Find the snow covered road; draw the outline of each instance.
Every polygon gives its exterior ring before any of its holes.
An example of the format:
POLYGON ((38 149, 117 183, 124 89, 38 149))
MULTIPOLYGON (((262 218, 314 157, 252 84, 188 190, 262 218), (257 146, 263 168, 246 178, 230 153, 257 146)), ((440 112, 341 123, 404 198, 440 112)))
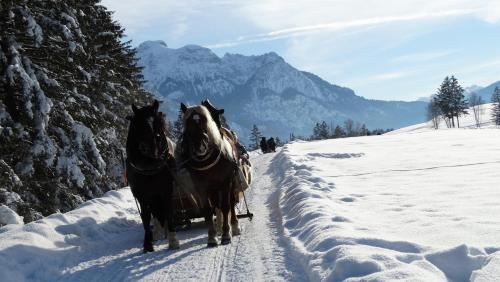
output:
POLYGON ((159 242, 154 253, 142 254, 142 243, 143 229, 132 197, 129 189, 110 192, 104 197, 90 201, 77 210, 64 214, 57 214, 36 222, 22 226, 11 225, 3 228, 0 234, 0 265, 1 281, 137 281, 265 281, 303 281, 301 272, 288 254, 280 229, 278 199, 267 164, 276 154, 268 154, 254 158, 254 168, 255 180, 247 196, 254 216, 251 222, 246 219, 240 220, 243 230, 242 235, 234 237, 231 245, 206 248, 207 233, 204 222, 196 222, 191 230, 178 232, 181 248, 175 251, 168 250, 164 240, 159 242))

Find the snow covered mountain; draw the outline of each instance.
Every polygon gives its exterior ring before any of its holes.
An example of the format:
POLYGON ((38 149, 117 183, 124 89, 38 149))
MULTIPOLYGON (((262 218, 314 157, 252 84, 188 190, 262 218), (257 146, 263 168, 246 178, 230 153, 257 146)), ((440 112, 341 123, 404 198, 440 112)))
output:
POLYGON ((403 102, 370 100, 357 96, 351 89, 331 84, 314 74, 298 70, 289 64, 281 57, 273 52, 257 56, 245 56, 237 54, 227 54, 220 58, 209 49, 191 44, 178 49, 168 48, 164 41, 147 41, 138 46, 137 53, 140 66, 144 67, 143 72, 146 82, 145 87, 166 101, 169 117, 176 118, 179 102, 198 103, 203 99, 208 98, 218 106, 226 108, 226 117, 231 127, 240 133, 240 138, 246 139, 252 125, 256 124, 264 135, 287 137, 291 133, 309 136, 315 123, 323 121, 341 123, 349 118, 361 123, 365 123, 369 128, 396 128, 424 121, 426 102, 403 102))

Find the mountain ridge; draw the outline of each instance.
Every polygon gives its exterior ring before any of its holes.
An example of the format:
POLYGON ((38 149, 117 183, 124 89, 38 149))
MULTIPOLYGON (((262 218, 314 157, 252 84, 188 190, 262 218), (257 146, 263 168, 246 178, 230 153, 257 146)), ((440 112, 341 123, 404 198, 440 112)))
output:
POLYGON ((312 73, 299 70, 288 63, 275 52, 249 56, 227 53, 220 58, 208 48, 195 45, 189 45, 176 49, 168 48, 166 43, 157 41, 146 41, 139 45, 137 52, 139 63, 143 68, 146 89, 152 91, 161 99, 166 101, 164 109, 170 118, 177 117, 178 109, 171 106, 180 102, 196 104, 201 100, 208 98, 218 106, 226 108, 226 117, 230 121, 229 125, 246 141, 251 127, 255 123, 265 136, 277 136, 285 138, 291 133, 308 136, 315 123, 323 120, 339 124, 349 118, 373 128, 396 128, 424 121, 426 102, 383 101, 367 99, 356 95, 352 89, 333 84, 312 73))

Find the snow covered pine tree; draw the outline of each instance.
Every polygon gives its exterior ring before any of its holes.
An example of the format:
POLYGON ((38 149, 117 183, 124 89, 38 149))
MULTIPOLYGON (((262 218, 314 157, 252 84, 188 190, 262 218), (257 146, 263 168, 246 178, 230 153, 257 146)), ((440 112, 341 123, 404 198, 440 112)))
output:
POLYGON ((121 42, 125 32, 111 17, 111 13, 96 0, 51 0, 41 1, 13 0, 0 3, 0 105, 0 204, 5 204, 24 217, 24 221, 28 222, 58 211, 66 211, 72 209, 85 200, 102 195, 106 191, 122 187, 122 152, 128 123, 125 118, 131 103, 142 104, 151 101, 151 96, 141 89, 142 80, 141 69, 136 66, 135 52, 128 42, 121 42))

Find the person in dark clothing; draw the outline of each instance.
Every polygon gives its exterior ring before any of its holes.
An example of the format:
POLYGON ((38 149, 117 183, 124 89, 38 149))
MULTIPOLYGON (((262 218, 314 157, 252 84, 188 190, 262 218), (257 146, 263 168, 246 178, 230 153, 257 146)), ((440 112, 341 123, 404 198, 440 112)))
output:
POLYGON ((262 137, 262 138, 260 142, 260 147, 262 151, 263 154, 268 153, 268 145, 265 137, 262 137))
POLYGON ((272 137, 268 139, 267 143, 268 147, 268 151, 270 152, 273 151, 271 152, 276 152, 276 143, 273 137, 272 137))
POLYGON ((245 147, 245 146, 240 143, 238 138, 235 132, 231 131, 236 141, 236 143, 235 145, 238 152, 239 157, 243 163, 245 163, 251 166, 251 164, 249 160, 249 156, 248 152, 245 147))

